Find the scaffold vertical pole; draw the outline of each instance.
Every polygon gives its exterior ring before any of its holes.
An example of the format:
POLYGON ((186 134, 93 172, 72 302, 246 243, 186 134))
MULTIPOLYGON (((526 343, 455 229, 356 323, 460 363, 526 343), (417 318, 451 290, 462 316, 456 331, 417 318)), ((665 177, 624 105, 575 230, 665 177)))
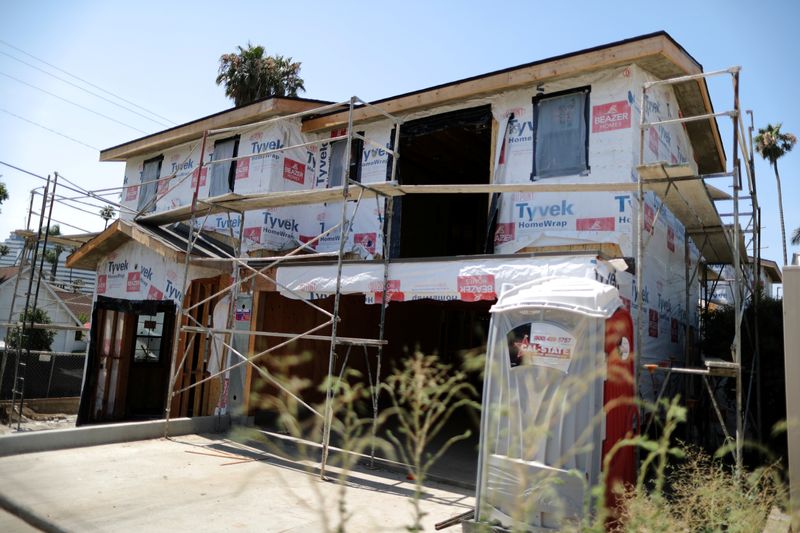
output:
POLYGON ((327 376, 326 383, 326 394, 323 424, 323 431, 322 452, 320 470, 320 478, 324 480, 330 444, 330 437, 333 412, 333 388, 334 364, 336 356, 337 337, 339 316, 339 309, 341 297, 341 282, 346 242, 350 227, 347 214, 347 202, 349 186, 351 161, 351 151, 353 131, 353 111, 356 98, 351 96, 349 105, 346 148, 342 194, 343 200, 341 219, 339 230, 340 235, 337 262, 337 272, 334 299, 333 316, 331 327, 331 335, 327 376))
POLYGON ((184 269, 182 283, 181 300, 178 304, 178 315, 174 327, 173 344, 170 356, 168 388, 165 401, 165 411, 164 438, 168 438, 168 432, 173 394, 179 370, 175 366, 178 359, 179 345, 184 312, 184 302, 187 292, 190 260, 193 244, 193 235, 196 218, 196 210, 201 180, 208 134, 208 130, 204 130, 197 170, 197 177, 191 203, 191 216, 188 231, 187 247, 184 262, 184 269))

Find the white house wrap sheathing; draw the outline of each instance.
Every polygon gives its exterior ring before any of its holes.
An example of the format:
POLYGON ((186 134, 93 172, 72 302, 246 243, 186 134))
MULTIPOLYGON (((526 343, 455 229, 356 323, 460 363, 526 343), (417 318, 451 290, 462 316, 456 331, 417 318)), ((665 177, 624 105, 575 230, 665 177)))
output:
MULTIPOLYGON (((619 192, 505 193, 500 196, 495 254, 513 254, 527 247, 584 243, 618 242, 624 256, 636 257, 637 197, 629 188, 638 179, 641 83, 656 79, 635 64, 465 101, 403 116, 405 121, 490 103, 498 128, 492 179, 498 183, 531 183, 533 149, 533 97, 589 86, 588 170, 576 175, 543 178, 537 181, 548 184, 622 184, 619 192)), ((683 342, 688 327, 697 325, 698 276, 693 274, 699 258, 695 244, 684 244, 684 227, 652 192, 647 194, 643 215, 646 225, 643 299, 645 320, 643 354, 644 361, 660 362, 683 357, 683 342)), ((313 189, 331 185, 333 142, 326 142, 235 161, 235 192, 240 193, 313 189)), ((246 213, 243 226, 245 251, 260 249, 279 250, 291 248, 338 224, 341 214, 341 202, 263 209, 246 213)), ((198 177, 199 141, 164 151, 160 177, 177 176, 160 184, 156 212, 190 203, 196 179, 200 180, 199 199, 208 198, 210 169, 206 166, 198 177)), ((392 265, 389 291, 409 298, 463 299, 458 289, 459 276, 493 275, 495 285, 506 276, 523 281, 516 266, 506 259, 492 272, 446 274, 447 284, 437 288, 430 285, 431 262, 422 267, 392 265), (419 279, 414 268, 425 268, 419 279)), ((300 121, 275 122, 239 132, 239 156, 343 135, 343 130, 303 135, 300 121)), ((359 205, 345 250, 369 259, 383 252, 382 232, 385 201, 372 198, 359 205)), ((682 125, 672 124, 651 128, 645 135, 644 162, 693 163, 692 147, 682 125)), ((312 295, 331 293, 332 269, 318 275, 307 274, 326 267, 295 267, 279 269, 279 280, 312 295), (294 286, 287 276, 289 272, 299 280, 294 286)), ((381 265, 345 266, 344 292, 363 292, 369 300, 375 298, 383 281, 381 265)), ((652 87, 645 105, 648 121, 679 117, 678 105, 671 86, 652 87)), ((386 181, 389 156, 386 151, 366 142, 360 160, 362 184, 386 181)), ((387 119, 353 127, 379 146, 389 146, 393 125, 387 119)), ((204 221, 204 228, 238 235, 239 215, 215 214, 204 221)), ((635 276, 620 272, 614 281, 636 317, 635 276)), ((144 161, 159 154, 129 159, 126 169, 126 184, 137 184, 140 179, 144 161)), ((320 252, 338 251, 339 231, 322 238, 315 246, 320 252)), ((132 187, 123 196, 123 204, 136 209, 138 188, 132 187)), ((204 161, 210 162, 215 143, 225 135, 208 139, 204 161)), ((157 290, 163 291, 175 281, 164 279, 157 290)), ((541 260, 557 266, 559 260, 549 258, 541 260)), ((352 215, 356 202, 347 203, 352 215)), ((121 285, 112 290, 126 292, 121 285)), ((165 266, 164 273, 176 270, 165 266)))
MULTIPOLYGON (((178 305, 184 304, 182 291, 183 283, 184 265, 176 263, 151 250, 135 242, 129 242, 124 244, 98 262, 96 295, 128 300, 172 300, 178 305)), ((210 269, 197 267, 192 265, 189 271, 189 279, 217 276, 220 272, 210 269)))
MULTIPOLYGON (((471 301, 494 300, 504 284, 518 285, 536 279, 557 275, 591 279, 614 285, 616 269, 610 263, 587 256, 517 257, 494 258, 486 257, 453 260, 390 262, 387 295, 389 302, 428 299, 444 301, 453 300, 471 301)), ((293 265, 278 267, 277 282, 287 288, 278 289, 282 295, 291 298, 302 296, 308 298, 322 298, 334 294, 336 285, 335 267, 330 265, 293 265)), ((364 294, 368 303, 379 303, 382 296, 383 278, 383 265, 378 263, 344 264, 341 281, 341 294, 364 294)))

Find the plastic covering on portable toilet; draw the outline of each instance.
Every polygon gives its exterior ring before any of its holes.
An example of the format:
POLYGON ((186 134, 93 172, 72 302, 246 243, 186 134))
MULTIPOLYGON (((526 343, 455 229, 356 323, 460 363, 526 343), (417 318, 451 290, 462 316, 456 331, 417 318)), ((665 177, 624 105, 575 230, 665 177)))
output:
MULTIPOLYGON (((567 522, 581 518, 587 491, 599 481, 605 418, 603 414, 603 391, 606 368, 606 321, 622 306, 617 289, 590 279, 570 277, 551 277, 537 280, 504 290, 493 307, 484 383, 476 509, 476 521, 516 530, 560 529, 567 522)), ((464 523, 465 531, 475 526, 464 523)))

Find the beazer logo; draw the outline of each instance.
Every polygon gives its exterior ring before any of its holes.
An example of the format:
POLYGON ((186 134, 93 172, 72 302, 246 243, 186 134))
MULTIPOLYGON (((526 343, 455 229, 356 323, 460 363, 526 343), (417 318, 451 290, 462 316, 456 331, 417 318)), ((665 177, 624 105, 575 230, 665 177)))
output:
POLYGON ((206 186, 206 180, 208 167, 203 167, 194 170, 192 174, 191 186, 193 188, 197 187, 198 183, 198 172, 199 174, 200 180, 199 186, 206 186))
MULTIPOLYGON (((404 294, 400 289, 400 280, 387 280, 386 288, 387 302, 397 301, 404 302, 404 294)), ((383 292, 382 289, 382 283, 371 284, 371 287, 374 292, 375 303, 382 303, 383 292)))
POLYGON ((127 281, 126 292, 139 292, 140 288, 141 273, 138 270, 133 272, 129 272, 127 276, 127 281))
POLYGON ((581 231, 613 231, 615 228, 615 217, 602 217, 600 218, 590 218, 576 219, 576 230, 581 231))
POLYGON ((657 310, 653 309, 649 309, 649 314, 648 312, 649 320, 649 325, 648 332, 650 337, 658 337, 658 329, 659 315, 657 310))
POLYGON ((261 241, 262 227, 252 227, 250 228, 244 228, 243 233, 243 237, 247 240, 254 243, 260 243, 261 241))
POLYGON ((631 109, 629 103, 624 100, 601 105, 593 106, 592 111, 592 133, 597 133, 627 128, 631 127, 631 109))
POLYGON ((473 302, 483 300, 492 300, 496 299, 494 275, 490 274, 484 275, 466 275, 457 277, 457 289, 460 295, 461 300, 469 302, 473 302))
POLYGON ((515 237, 515 227, 514 223, 497 223, 494 238, 494 244, 496 245, 504 243, 513 241, 515 237))
POLYGON ((97 285, 97 290, 98 294, 103 294, 106 292, 107 288, 107 275, 100 275, 98 276, 97 285))
POLYGON ((129 186, 126 191, 125 201, 135 200, 138 196, 138 194, 139 186, 137 185, 132 185, 134 186, 129 186))
POLYGON ((655 219, 655 211, 653 207, 649 204, 645 204, 644 208, 645 214, 645 231, 653 233, 653 226, 655 219))
POLYGON ((355 233, 354 236, 354 240, 356 245, 360 245, 362 247, 370 254, 374 254, 376 250, 376 233, 355 233))
POLYGON ((245 159, 241 159, 236 162, 235 180, 238 180, 248 178, 249 176, 250 159, 249 158, 245 159))
POLYGON ((304 184, 305 172, 305 164, 286 158, 285 157, 284 161, 283 178, 300 184, 304 184))
POLYGON ((151 284, 147 295, 147 299, 150 300, 162 300, 163 298, 163 292, 158 289, 154 286, 152 285, 151 284))
POLYGON ((676 251, 675 250, 675 234, 673 228, 670 226, 668 226, 667 233, 667 248, 672 252, 676 251))

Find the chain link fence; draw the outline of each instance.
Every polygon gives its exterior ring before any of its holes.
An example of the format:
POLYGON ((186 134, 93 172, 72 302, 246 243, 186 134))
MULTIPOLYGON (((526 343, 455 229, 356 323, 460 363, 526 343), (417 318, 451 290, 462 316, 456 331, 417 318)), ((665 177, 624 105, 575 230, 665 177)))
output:
MULTIPOLYGON (((30 357, 22 353, 22 362, 27 362, 27 370, 25 376, 24 398, 28 399, 45 398, 75 397, 80 395, 86 353, 40 352, 31 351, 30 357)), ((0 351, 0 400, 8 400, 12 398, 12 392, 14 385, 14 375, 18 357, 16 350, 0 351)))

